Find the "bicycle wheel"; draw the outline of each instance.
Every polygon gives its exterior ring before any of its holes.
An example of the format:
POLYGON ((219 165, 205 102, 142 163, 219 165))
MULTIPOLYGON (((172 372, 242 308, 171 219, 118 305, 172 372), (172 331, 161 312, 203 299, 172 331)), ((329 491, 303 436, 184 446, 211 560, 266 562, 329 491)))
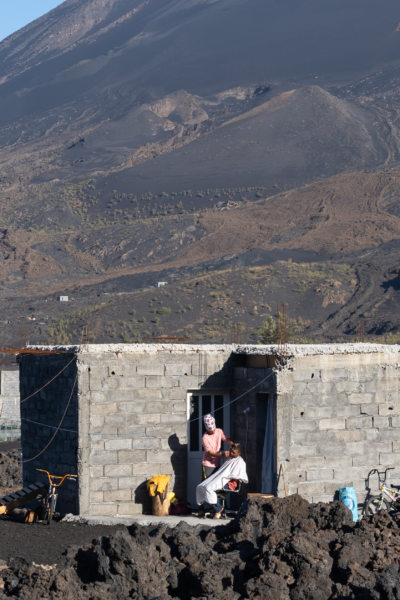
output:
POLYGON ((47 501, 45 506, 43 510, 42 517, 43 522, 47 523, 48 525, 50 522, 51 518, 50 501, 47 501))
POLYGON ((370 497, 364 508, 363 512, 363 516, 368 516, 376 514, 378 511, 383 510, 390 512, 392 508, 390 503, 386 499, 379 495, 370 497))
POLYGON ((49 526, 52 522, 52 520, 55 512, 57 497, 55 496, 51 496, 49 500, 48 508, 47 523, 49 526))
POLYGON ((47 522, 48 510, 49 501, 47 497, 46 497, 42 499, 42 504, 39 519, 41 520, 39 521, 47 522))

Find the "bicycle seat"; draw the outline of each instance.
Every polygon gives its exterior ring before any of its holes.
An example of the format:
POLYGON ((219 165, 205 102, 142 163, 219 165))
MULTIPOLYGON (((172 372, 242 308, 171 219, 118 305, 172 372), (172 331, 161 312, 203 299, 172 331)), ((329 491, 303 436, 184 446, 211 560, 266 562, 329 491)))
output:
POLYGON ((395 489, 400 490, 400 484, 394 484, 390 483, 392 484, 386 484, 387 486, 392 488, 395 489))

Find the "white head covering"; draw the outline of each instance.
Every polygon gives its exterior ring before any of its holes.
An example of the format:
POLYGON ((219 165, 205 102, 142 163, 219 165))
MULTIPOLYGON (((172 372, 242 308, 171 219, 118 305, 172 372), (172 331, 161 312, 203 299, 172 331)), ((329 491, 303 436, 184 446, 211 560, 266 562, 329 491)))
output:
POLYGON ((203 417, 203 420, 206 430, 211 433, 216 429, 216 425, 214 417, 210 414, 208 414, 203 417))

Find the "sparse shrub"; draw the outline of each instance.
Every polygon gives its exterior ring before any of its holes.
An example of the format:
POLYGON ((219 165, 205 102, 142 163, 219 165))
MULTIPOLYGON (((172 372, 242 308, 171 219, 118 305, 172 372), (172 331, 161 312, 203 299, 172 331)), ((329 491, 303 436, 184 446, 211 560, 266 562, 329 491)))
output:
POLYGON ((277 324, 273 316, 269 316, 264 322, 261 326, 257 332, 258 336, 258 341, 263 344, 272 344, 278 342, 278 329, 277 324))
POLYGON ((256 332, 257 338, 260 343, 269 344, 278 343, 279 341, 280 333, 285 339, 281 342, 296 343, 309 343, 308 338, 302 335, 305 328, 310 324, 301 317, 297 319, 287 319, 286 326, 286 331, 280 332, 279 322, 280 314, 278 313, 277 319, 270 315, 256 332))

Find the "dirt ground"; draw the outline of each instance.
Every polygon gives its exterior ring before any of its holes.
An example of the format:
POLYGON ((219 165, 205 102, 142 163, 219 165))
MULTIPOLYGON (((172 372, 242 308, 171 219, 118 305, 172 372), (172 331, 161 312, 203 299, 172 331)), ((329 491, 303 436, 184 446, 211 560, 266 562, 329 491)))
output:
MULTIPOLYGON (((91 526, 72 523, 52 522, 51 526, 38 523, 28 525, 3 518, 0 522, 0 561, 6 561, 13 557, 20 557, 29 562, 52 565, 59 562, 62 554, 68 546, 85 544, 89 543, 95 538, 106 535, 111 535, 121 528, 117 526, 91 526)), ((0 497, 12 491, 22 487, 22 471, 20 465, 20 442, 1 442, 0 447, 0 497)))
POLYGON ((354 524, 349 510, 340 502, 311 504, 296 494, 286 498, 252 499, 243 505, 238 517, 233 521, 211 527, 201 524, 194 527, 182 522, 173 529, 165 524, 149 526, 92 526, 73 523, 55 522, 51 525, 17 523, 4 519, 0 519, 0 599, 17 598, 24 600, 127 600, 167 600, 174 598, 185 600, 239 600, 247 598, 259 600, 396 600, 400 597, 400 514, 382 512, 354 524))
POLYGON ((13 557, 19 557, 29 562, 52 565, 60 562, 61 557, 66 548, 73 545, 80 546, 91 543, 93 539, 103 536, 112 535, 117 531, 124 528, 124 526, 85 525, 72 523, 53 522, 50 526, 42 523, 28 524, 15 522, 10 520, 2 519, 0 523, 0 560, 6 561, 13 557))
POLYGON ((397 600, 400 596, 400 519, 383 512, 353 525, 350 511, 341 503, 310 504, 299 496, 295 495, 283 499, 251 500, 240 518, 226 525, 191 527, 183 522, 173 529, 163 525, 144 527, 137 525, 116 528, 83 526, 67 523, 48 527, 37 524, 32 526, 0 521, 0 550, 3 560, 0 564, 0 600, 7 598, 66 600, 101 600, 106 599, 167 600, 171 598, 211 600, 238 600, 245 598, 268 600, 340 600, 349 599, 397 600))

